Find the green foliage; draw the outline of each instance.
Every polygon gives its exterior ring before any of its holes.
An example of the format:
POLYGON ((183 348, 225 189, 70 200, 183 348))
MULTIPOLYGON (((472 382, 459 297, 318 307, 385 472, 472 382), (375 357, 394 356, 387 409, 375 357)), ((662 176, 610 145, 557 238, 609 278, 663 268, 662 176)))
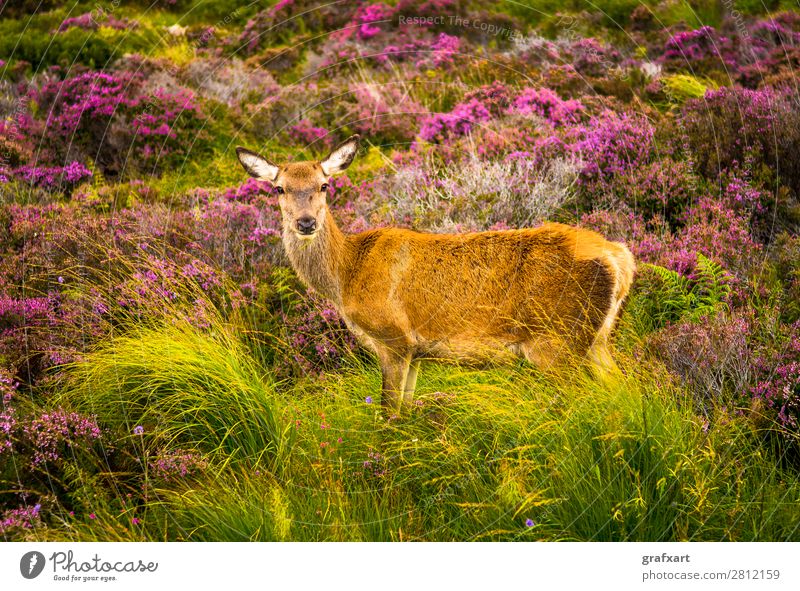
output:
POLYGON ((78 63, 95 68, 107 67, 116 59, 128 53, 149 51, 160 43, 160 36, 156 30, 141 25, 131 30, 117 30, 105 27, 95 30, 85 30, 74 27, 59 33, 54 33, 66 16, 65 11, 56 11, 34 19, 22 18, 18 20, 0 19, 0 54, 6 59, 29 62, 34 71, 53 65, 71 67, 78 63))
POLYGON ((106 426, 117 433, 131 433, 135 425, 143 425, 148 430, 157 429, 159 439, 209 453, 223 453, 229 462, 243 456, 274 468, 284 458, 292 433, 281 424, 276 413, 273 388, 236 339, 223 329, 206 334, 185 325, 176 324, 163 327, 145 327, 110 341, 107 346, 87 355, 86 361, 75 368, 74 387, 63 395, 83 410, 96 413, 106 426))
POLYGON ((408 419, 385 422, 365 398, 377 395, 379 376, 374 365, 359 365, 313 382, 297 382, 290 391, 276 395, 268 379, 223 325, 205 331, 165 326, 130 334, 72 368, 75 385, 62 399, 94 410, 106 429, 129 431, 138 423, 144 425, 143 450, 165 443, 202 449, 209 461, 207 470, 164 487, 152 482, 146 488, 155 494, 137 508, 142 524, 130 528, 131 510, 89 473, 84 474, 82 497, 94 499, 98 520, 44 531, 60 539, 241 541, 250 540, 798 540, 791 514, 800 496, 800 485, 784 476, 762 455, 746 424, 726 413, 706 433, 682 391, 670 385, 656 368, 625 362, 625 376, 603 383, 572 373, 569 379, 542 376, 521 365, 477 371, 437 365, 424 366, 419 385, 419 404, 408 419))
POLYGON ((665 93, 670 103, 681 104, 692 98, 699 98, 703 96, 708 88, 716 88, 717 85, 712 81, 708 80, 702 80, 694 76, 686 74, 675 74, 666 76, 661 79, 665 93))
POLYGON ((731 293, 730 276, 721 265, 698 253, 696 266, 693 277, 688 277, 669 269, 657 265, 647 264, 641 265, 636 289, 626 307, 625 326, 641 337, 662 328, 669 323, 675 323, 683 320, 696 321, 705 316, 713 316, 719 312, 727 309, 727 301, 731 293))
POLYGON ((734 0, 733 5, 734 9, 745 15, 755 15, 767 13, 775 11, 781 8, 797 10, 797 3, 778 0, 734 0))
POLYGON ((660 27, 667 26, 683 22, 692 27, 706 24, 715 26, 721 21, 722 13, 720 5, 712 0, 682 0, 678 2, 658 2, 654 0, 643 1, 639 0, 603 0, 599 1, 579 0, 530 0, 524 3, 510 2, 503 6, 511 14, 534 24, 540 24, 549 20, 552 35, 557 35, 559 28, 569 24, 572 20, 564 20, 561 15, 577 15, 584 11, 591 13, 598 13, 602 15, 602 24, 611 30, 620 29, 628 24, 635 10, 644 8, 654 14, 660 27))

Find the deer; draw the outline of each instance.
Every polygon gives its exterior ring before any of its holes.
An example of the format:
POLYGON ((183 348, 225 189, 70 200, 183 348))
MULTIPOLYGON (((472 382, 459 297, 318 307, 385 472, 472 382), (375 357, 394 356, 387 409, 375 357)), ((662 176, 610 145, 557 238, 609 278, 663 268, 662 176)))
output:
POLYGON ((332 301, 349 330, 377 356, 382 376, 381 407, 386 415, 399 416, 411 408, 421 360, 444 358, 491 361, 522 357, 542 370, 569 366, 569 359, 584 362, 600 376, 616 368, 610 349, 610 336, 635 274, 635 259, 624 243, 611 241, 593 231, 559 223, 547 223, 535 228, 453 234, 424 233, 390 226, 347 235, 336 224, 326 199, 330 180, 348 168, 359 150, 360 136, 353 135, 334 148, 324 160, 291 162, 279 165, 241 146, 236 149, 240 163, 249 175, 272 184, 277 193, 282 222, 282 242, 292 267, 305 285, 332 301))

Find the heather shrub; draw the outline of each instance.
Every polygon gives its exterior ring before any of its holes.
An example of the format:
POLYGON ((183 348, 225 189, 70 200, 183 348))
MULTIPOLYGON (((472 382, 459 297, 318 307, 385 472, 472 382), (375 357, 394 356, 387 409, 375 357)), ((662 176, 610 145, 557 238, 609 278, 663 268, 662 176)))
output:
POLYGON ((480 100, 474 98, 468 101, 460 103, 453 108, 449 113, 436 113, 424 119, 421 124, 419 135, 425 141, 442 143, 454 138, 469 134, 473 127, 487 121, 493 116, 480 100))
POLYGON ((688 142, 691 155, 700 173, 713 180, 722 170, 733 168, 738 164, 748 163, 754 177, 768 182, 771 188, 786 184, 797 196, 800 189, 800 161, 794 157, 794 148, 800 140, 800 115, 785 92, 769 89, 753 90, 723 87, 715 91, 709 90, 703 99, 689 101, 682 110, 680 126, 685 132, 684 139, 688 142))
POLYGON ((683 226, 676 234, 675 238, 664 258, 664 265, 684 274, 691 273, 694 268, 697 252, 714 260, 739 277, 748 277, 750 273, 758 264, 758 257, 761 256, 762 248, 754 239, 750 229, 749 214, 738 211, 710 197, 702 197, 684 213, 683 226))
POLYGON ((0 520, 0 533, 6 539, 24 539, 27 534, 41 526, 41 519, 40 512, 42 507, 40 502, 33 505, 26 504, 14 509, 7 509, 3 511, 0 520))
POLYGON ((779 435, 797 451, 800 440, 800 323, 796 322, 790 325, 780 325, 777 332, 772 334, 769 340, 760 344, 756 351, 756 358, 753 364, 754 384, 750 390, 757 412, 762 412, 778 426, 779 435))
POLYGON ((39 525, 41 502, 57 494, 64 494, 63 483, 64 474, 98 453, 102 437, 102 432, 94 417, 60 408, 37 408, 31 404, 31 394, 18 392, 18 385, 8 372, 0 368, 0 484, 4 485, 0 497, 0 507, 13 507, 23 503, 18 509, 6 509, 0 520, 0 533, 5 538, 16 530, 27 530, 39 525))
POLYGON ((279 92, 280 88, 269 71, 263 68, 250 68, 240 59, 203 58, 190 61, 178 74, 178 78, 204 99, 217 101, 229 107, 240 107, 242 103, 259 102, 279 92))
POLYGON ((470 134, 472 130, 506 113, 511 104, 511 96, 507 87, 501 83, 496 81, 490 85, 485 85, 469 92, 449 112, 441 113, 434 113, 422 120, 419 132, 419 137, 428 142, 446 143, 453 139, 470 134))
POLYGON ((356 349, 357 345, 355 338, 348 330, 338 313, 331 303, 316 295, 297 293, 285 302, 285 306, 281 312, 281 318, 283 325, 283 337, 288 348, 282 352, 284 359, 277 368, 280 375, 315 375, 327 371, 333 371, 340 368, 356 349))
POLYGON ((748 37, 746 47, 746 59, 738 71, 738 79, 745 87, 756 88, 762 85, 771 85, 780 86, 776 82, 780 81, 787 85, 791 83, 791 72, 796 69, 800 55, 798 47, 800 40, 800 22, 795 12, 782 12, 765 19, 756 21, 748 27, 748 37))
POLYGON ((733 405, 739 403, 742 395, 748 389, 753 372, 751 355, 748 344, 749 320, 741 315, 716 314, 703 316, 694 321, 684 321, 668 325, 649 339, 648 343, 651 350, 663 360, 670 371, 679 376, 692 393, 696 404, 708 414, 713 405, 733 405))
MULTIPOLYGON (((324 134, 321 130, 339 130, 344 124, 349 123, 353 107, 353 102, 342 100, 351 95, 349 87, 336 84, 320 84, 309 82, 290 89, 284 88, 280 92, 268 96, 259 103, 247 105, 246 125, 251 133, 260 138, 270 139, 289 134, 290 138, 308 145, 312 143, 303 139, 320 139, 324 134), (293 137, 291 128, 300 126, 308 129, 302 135, 311 134, 315 137, 293 137)), ((278 142, 276 150, 284 152, 287 159, 297 154, 296 149, 288 150, 284 142, 278 142)), ((314 146, 314 150, 320 149, 314 146)))
POLYGON ((0 183, 6 183, 13 179, 17 181, 17 186, 10 190, 14 191, 23 192, 25 187, 41 189, 48 192, 61 192, 69 195, 74 188, 92 177, 92 171, 82 164, 76 161, 62 167, 50 167, 23 165, 13 169, 4 170, 0 166, 0 183))
POLYGON ((311 31, 325 30, 329 31, 341 29, 352 15, 352 10, 338 5, 318 5, 308 0, 281 0, 272 6, 257 13, 248 21, 237 38, 234 46, 237 51, 240 47, 246 54, 253 54, 268 46, 292 40, 293 36, 311 31))
POLYGON ((314 126, 309 119, 303 119, 289 126, 287 132, 290 139, 294 141, 297 145, 303 148, 309 147, 316 151, 321 151, 332 149, 334 139, 328 130, 322 127, 314 126))
POLYGON ((586 199, 590 205, 596 195, 606 193, 617 177, 646 165, 652 157, 655 151, 653 126, 643 117, 606 110, 599 115, 591 118, 587 123, 569 128, 565 134, 565 149, 582 162, 581 173, 579 181, 586 199))
POLYGON ((512 101, 511 108, 512 112, 528 115, 535 115, 547 121, 555 126, 578 123, 584 109, 580 102, 572 99, 563 100, 552 90, 545 88, 540 89, 526 88, 512 101))
POLYGON ((593 198, 594 206, 626 207, 648 219, 658 215, 669 223, 673 228, 682 224, 683 214, 698 192, 700 184, 689 165, 685 161, 664 158, 628 169, 615 177, 605 184, 603 192, 593 198))
POLYGON ((36 93, 35 98, 38 108, 46 117, 38 132, 43 142, 56 158, 72 157, 93 158, 105 174, 121 174, 129 167, 129 173, 139 170, 156 172, 182 161, 188 154, 201 152, 206 140, 202 130, 203 114, 192 93, 186 90, 170 92, 158 87, 150 97, 139 94, 138 90, 142 82, 137 74, 125 73, 86 72, 61 81, 47 81, 36 93))
POLYGON ((800 236, 792 235, 785 232, 778 236, 768 253, 774 265, 774 270, 779 280, 783 297, 783 305, 781 309, 784 322, 791 324, 800 320, 800 236))
MULTIPOLYGON (((123 211, 115 216, 92 214, 92 203, 79 200, 76 204, 32 206, 9 205, 0 209, 8 221, 0 238, 8 246, 0 266, 0 328, 0 362, 21 372, 27 383, 34 383, 46 369, 78 358, 87 346, 108 334, 119 323, 130 318, 159 319, 169 316, 204 326, 214 308, 230 311, 244 303, 242 293, 228 284, 228 278, 218 265, 222 265, 243 282, 270 269, 276 253, 270 249, 270 232, 262 224, 261 214, 253 207, 233 201, 226 207, 215 200, 202 206, 198 214, 172 213, 162 206, 149 205, 123 211), (228 233, 236 235, 233 242, 228 233)), ((276 216, 273 208, 264 208, 265 215, 276 216)))
POLYGON ((427 111, 410 96, 408 90, 394 83, 383 84, 362 83, 351 86, 355 103, 347 119, 355 130, 376 142, 394 143, 412 140, 415 134, 416 121, 427 111))
POLYGON ((396 223, 404 223, 407 219, 416 228, 445 231, 534 226, 552 216, 572 198, 579 165, 568 159, 555 160, 544 166, 539 166, 531 160, 519 157, 496 161, 484 162, 473 157, 443 165, 430 160, 426 168, 405 167, 398 170, 392 177, 385 179, 384 186, 380 190, 393 198, 391 211, 396 223))
POLYGON ((570 63, 581 76, 588 77, 601 77, 605 76, 620 63, 621 59, 620 53, 612 46, 606 45, 593 37, 577 39, 566 49, 566 53, 571 58, 570 63))
POLYGON ((669 71, 689 70, 693 74, 702 74, 729 68, 735 69, 737 65, 735 42, 730 38, 721 34, 711 26, 704 26, 699 29, 679 32, 672 35, 667 42, 659 58, 659 62, 669 71))
POLYGON ((204 199, 195 218, 193 234, 203 250, 216 265, 236 280, 247 283, 267 272, 281 258, 279 242, 281 223, 277 199, 268 185, 250 177, 241 187, 226 190, 221 197, 204 199))
POLYGON ((33 157, 33 148, 30 138, 22 132, 28 121, 28 114, 21 114, 17 113, 16 118, 9 116, 9 120, 0 122, 0 167, 5 171, 12 167, 20 166, 27 163, 33 157))
POLYGON ((76 27, 85 30, 91 30, 95 31, 103 27, 121 30, 129 28, 135 28, 138 23, 132 22, 124 18, 121 19, 116 17, 111 13, 100 10, 94 10, 75 16, 64 19, 58 28, 57 32, 61 33, 73 27, 76 27))

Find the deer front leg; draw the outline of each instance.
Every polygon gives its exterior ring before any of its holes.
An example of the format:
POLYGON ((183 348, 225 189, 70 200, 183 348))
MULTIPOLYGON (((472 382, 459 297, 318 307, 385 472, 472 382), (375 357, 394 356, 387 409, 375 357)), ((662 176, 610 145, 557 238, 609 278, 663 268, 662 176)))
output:
POLYGON ((421 362, 419 359, 414 359, 410 363, 404 387, 402 406, 403 412, 409 412, 413 401, 413 396, 415 391, 418 373, 421 362))
POLYGON ((409 365, 411 361, 411 353, 399 352, 386 348, 380 348, 377 352, 382 374, 382 396, 381 403, 385 415, 389 417, 400 414, 400 404, 405 391, 406 379, 409 372, 409 365))

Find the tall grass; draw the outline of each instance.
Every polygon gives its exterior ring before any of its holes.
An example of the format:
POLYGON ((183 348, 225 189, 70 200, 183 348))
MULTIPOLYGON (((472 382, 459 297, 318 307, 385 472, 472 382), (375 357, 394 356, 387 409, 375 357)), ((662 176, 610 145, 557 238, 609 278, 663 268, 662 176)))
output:
MULTIPOLYGON (((66 520, 64 526, 46 531, 59 539, 256 540, 800 540, 800 481, 776 467, 746 420, 721 408, 709 425, 693 414, 690 394, 672 384, 658 368, 622 360, 624 375, 602 384, 581 373, 557 378, 541 375, 527 365, 474 369, 430 363, 422 368, 417 403, 410 417, 386 421, 378 413, 379 374, 375 365, 354 358, 345 370, 315 379, 278 385, 239 342, 237 326, 219 322, 204 331, 185 325, 155 325, 132 332, 91 353, 69 370, 72 380, 58 401, 90 411, 127 448, 143 491, 126 503, 116 488, 84 478, 87 494, 98 507, 96 520, 66 520), (165 483, 147 473, 147 454, 164 445, 201 451, 207 461, 201 471, 165 483), (130 436, 136 425, 143 425, 143 435, 130 436), (142 517, 135 527, 130 524, 132 514, 142 517)), ((112 479, 130 478, 120 470, 112 479)))

